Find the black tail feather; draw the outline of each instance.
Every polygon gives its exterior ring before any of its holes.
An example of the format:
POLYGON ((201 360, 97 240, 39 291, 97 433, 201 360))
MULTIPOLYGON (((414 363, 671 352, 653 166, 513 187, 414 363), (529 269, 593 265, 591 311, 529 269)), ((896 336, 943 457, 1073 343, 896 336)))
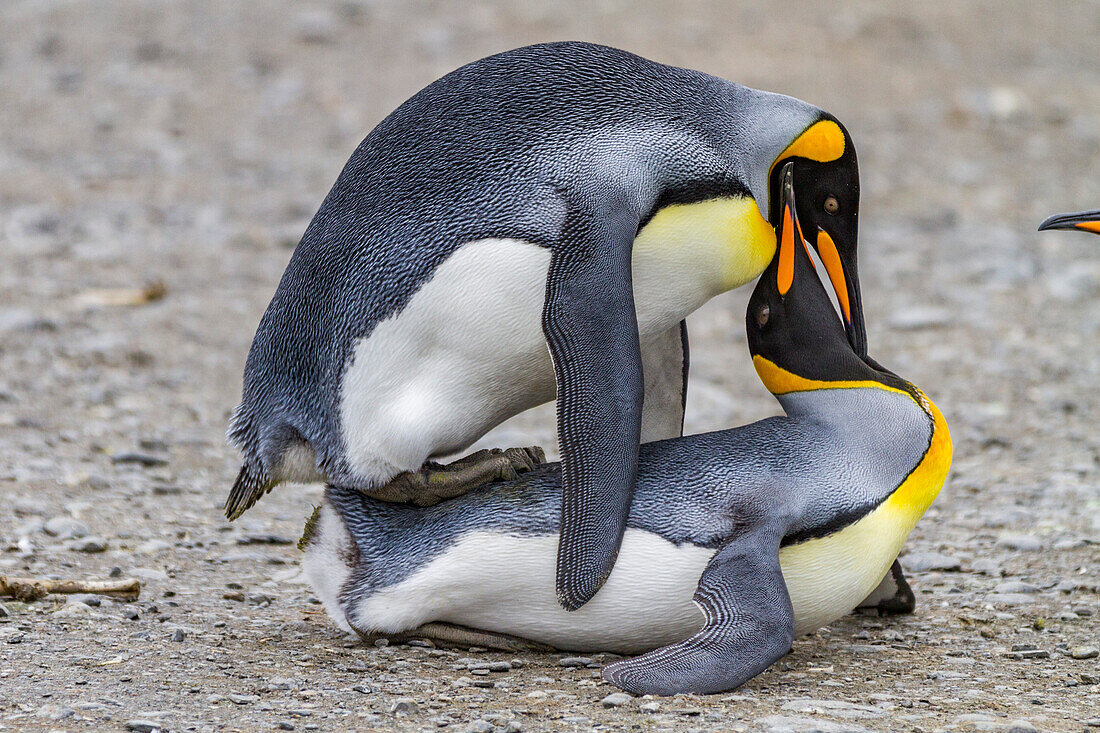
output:
POLYGON ((234 520, 250 508, 261 498, 273 488, 274 482, 267 478, 262 469, 256 470, 251 464, 246 462, 242 467, 225 503, 225 515, 230 521, 234 520))

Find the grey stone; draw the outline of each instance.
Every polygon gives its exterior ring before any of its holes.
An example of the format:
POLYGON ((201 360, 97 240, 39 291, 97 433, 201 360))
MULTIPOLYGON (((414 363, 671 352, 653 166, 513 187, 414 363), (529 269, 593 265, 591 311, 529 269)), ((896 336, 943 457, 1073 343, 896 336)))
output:
POLYGON ((961 563, 958 559, 948 555, 930 552, 926 553, 908 553, 902 560, 905 569, 916 572, 931 571, 957 571, 961 569, 961 563))
POLYGON ((134 731, 138 733, 152 733, 164 730, 163 724, 156 721, 141 719, 136 719, 125 722, 127 730, 134 731))
POLYGON ((89 530, 85 524, 71 517, 55 517, 44 523, 44 529, 47 534, 54 536, 60 539, 72 539, 84 537, 88 534, 89 530))
POLYGON ((166 581, 170 578, 165 571, 154 568, 140 567, 130 568, 129 575, 133 577, 145 580, 162 581, 166 581))
POLYGON ((1017 551, 1036 551, 1042 549, 1043 544, 1040 538, 1029 535, 1006 535, 997 540, 996 546, 1002 548, 1017 551))
POLYGON ((66 604, 52 614, 53 618, 69 618, 83 616, 93 611, 88 605, 81 602, 75 602, 66 604))
POLYGON ((632 696, 624 692, 618 692, 607 695, 600 701, 602 706, 606 708, 612 708, 619 707, 628 703, 633 699, 632 696))
POLYGON ((268 684, 268 689, 273 691, 282 690, 293 690, 298 689, 302 686, 296 679, 276 676, 269 679, 268 684))
POLYGON ((416 701, 411 698, 398 698, 390 707, 389 712, 394 714, 405 715, 415 714, 418 710, 418 705, 416 701))
POLYGON ((869 729, 849 723, 842 723, 805 717, 769 716, 755 721, 768 733, 871 733, 869 729))
POLYGON ((1002 576, 1004 572, 1001 565, 997 562, 991 559, 983 558, 974 561, 971 565, 972 572, 998 577, 1002 576))
POLYGON ((227 696, 232 703, 239 705, 247 705, 257 701, 259 699, 258 695, 234 693, 230 692, 227 696))
POLYGON ((1097 658, 1100 654, 1100 649, 1094 646, 1076 646, 1070 649, 1070 654, 1071 658, 1080 660, 1097 658))
POLYGON ((653 699, 649 701, 643 701, 639 706, 639 712, 650 714, 658 713, 661 709, 661 704, 653 699))
POLYGON ((76 540, 69 545, 69 550, 88 553, 101 553, 106 551, 108 547, 106 540, 100 537, 91 536, 76 540))
POLYGON ((12 615, 11 611, 2 603, 0 603, 0 618, 6 618, 12 615))
POLYGON ((798 698, 784 704, 779 708, 783 711, 816 714, 823 714, 846 718, 873 718, 885 715, 885 711, 876 707, 839 700, 823 700, 804 698, 798 698))
POLYGON ((186 638, 186 634, 183 629, 177 628, 172 633, 170 638, 172 642, 183 642, 186 638))
POLYGON ((141 451, 123 451, 113 455, 111 459, 114 464, 132 464, 144 467, 155 467, 167 465, 169 462, 167 457, 141 451))
POLYGON ((1006 581, 996 585, 993 592, 1001 594, 1012 594, 1016 593, 1025 594, 1029 594, 1038 593, 1040 589, 1036 586, 1022 581, 1006 581))
POLYGON ((75 710, 68 707, 56 704, 43 705, 35 714, 39 717, 44 717, 56 721, 67 719, 75 715, 75 710))
POLYGON ((585 667, 593 663, 593 659, 586 657, 564 657, 559 660, 559 665, 565 667, 574 667, 572 668, 585 667))

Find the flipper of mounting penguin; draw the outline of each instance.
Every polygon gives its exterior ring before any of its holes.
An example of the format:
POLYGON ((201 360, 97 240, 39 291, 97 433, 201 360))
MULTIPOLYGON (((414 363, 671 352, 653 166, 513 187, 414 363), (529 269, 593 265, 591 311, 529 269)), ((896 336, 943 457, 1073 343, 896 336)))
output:
POLYGON ((574 240, 570 249, 551 258, 543 323, 557 378, 558 436, 563 465, 562 536, 558 547, 557 594, 562 606, 573 611, 592 597, 610 573, 624 532, 635 480, 644 391, 641 355, 630 268, 631 247, 639 224, 626 210, 603 216, 591 211, 570 211, 563 236, 574 240))
POLYGON ((757 278, 775 253, 777 163, 798 159, 795 179, 807 228, 825 233, 816 240, 832 279, 846 295, 849 336, 858 347, 864 336, 855 258, 859 174, 852 139, 833 117, 806 102, 737 85, 697 71, 666 66, 605 46, 566 42, 520 48, 473 62, 422 89, 379 124, 354 152, 304 234, 257 329, 245 368, 242 400, 229 433, 246 466, 226 508, 234 516, 280 481, 321 481, 385 498, 388 483, 445 456, 460 453, 505 419, 562 394, 558 413, 568 499, 558 586, 563 602, 573 608, 593 597, 613 564, 634 482, 636 440, 678 434, 684 407, 672 397, 677 356, 667 336, 707 299, 757 278), (661 378, 641 366, 662 363, 661 378), (655 397, 652 405, 638 404, 644 391, 655 397))

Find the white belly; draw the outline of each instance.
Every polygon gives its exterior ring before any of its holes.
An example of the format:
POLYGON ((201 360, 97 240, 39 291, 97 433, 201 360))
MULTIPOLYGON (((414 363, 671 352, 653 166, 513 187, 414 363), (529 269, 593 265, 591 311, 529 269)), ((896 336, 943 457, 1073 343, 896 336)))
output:
MULTIPOLYGON (((567 650, 637 653, 685 639, 700 628, 704 617, 692 600, 698 580, 715 551, 689 544, 676 545, 652 533, 630 528, 625 534, 619 558, 605 585, 590 602, 574 613, 562 610, 553 592, 557 535, 519 536, 477 531, 463 536, 452 548, 401 582, 374 593, 351 608, 347 620, 341 607, 322 598, 341 626, 352 625, 365 632, 399 633, 436 620, 522 637, 567 650)), ((883 537, 882 527, 869 517, 837 534, 781 549, 780 560, 795 614, 796 634, 805 634, 850 612, 880 583, 905 538, 883 537)), ((318 543, 309 566, 343 565, 333 554, 323 561, 324 543, 318 543)), ((339 567, 333 576, 344 577, 339 567)))
MULTIPOLYGON (((341 418, 347 458, 352 469, 364 477, 383 481, 402 471, 418 469, 428 457, 461 451, 505 419, 555 397, 555 379, 541 324, 551 251, 521 240, 491 239, 467 243, 449 257, 399 314, 377 325, 369 336, 357 342, 342 384, 341 418)), ((643 348, 718 293, 742 282, 714 262, 722 249, 737 252, 730 242, 707 240, 713 232, 663 224, 669 215, 660 215, 638 236, 633 257, 634 292, 643 348), (668 241, 662 228, 697 236, 700 240, 668 241)), ((756 262, 750 258, 748 269, 737 277, 755 277, 756 262)), ((737 211, 756 205, 737 198, 737 211)))
POLYGON ((565 612, 553 592, 557 535, 526 537, 484 532, 468 533, 448 551, 405 580, 365 598, 350 614, 352 625, 364 630, 395 633, 435 620, 519 636, 567 650, 639 652, 683 639, 701 627, 704 616, 691 600, 698 580, 714 551, 688 544, 677 547, 656 535, 638 530, 627 530, 617 563, 604 586, 590 602, 575 612, 565 612))

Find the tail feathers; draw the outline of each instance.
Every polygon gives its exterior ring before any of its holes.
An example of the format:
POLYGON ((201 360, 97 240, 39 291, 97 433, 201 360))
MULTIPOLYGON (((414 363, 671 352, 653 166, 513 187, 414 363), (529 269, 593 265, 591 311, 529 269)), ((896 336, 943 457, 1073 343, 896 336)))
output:
POLYGON ((236 519, 273 488, 275 482, 268 478, 263 471, 246 462, 242 467, 225 503, 225 515, 231 521, 236 519))

